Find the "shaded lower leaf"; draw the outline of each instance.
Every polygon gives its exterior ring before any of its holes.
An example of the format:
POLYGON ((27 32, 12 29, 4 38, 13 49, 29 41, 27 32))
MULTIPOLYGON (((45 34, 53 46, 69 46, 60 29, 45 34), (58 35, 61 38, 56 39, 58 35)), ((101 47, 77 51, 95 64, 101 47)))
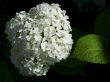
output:
POLYGON ((57 72, 62 75, 79 75, 79 74, 83 75, 84 74, 83 71, 83 67, 82 66, 76 67, 69 67, 57 65, 55 65, 53 69, 57 72))
POLYGON ((107 59, 107 57, 105 51, 105 47, 103 46, 105 46, 103 38, 97 35, 93 34, 88 34, 88 35, 81 37, 77 42, 75 46, 75 48, 73 52, 73 56, 72 54, 73 57, 83 61, 94 63, 96 63, 105 64, 109 62, 107 59))
POLYGON ((12 78, 11 73, 9 70, 7 63, 6 63, 2 61, 0 61, 0 82, 14 82, 12 78))
POLYGON ((63 60, 59 63, 56 65, 63 66, 73 68, 75 67, 82 66, 85 64, 86 64, 86 63, 75 58, 73 58, 70 56, 68 56, 70 57, 65 60, 63 60))
POLYGON ((64 60, 59 63, 55 64, 53 68, 55 71, 63 75, 70 75, 83 74, 83 66, 85 63, 85 62, 78 60, 74 58, 70 58, 70 57, 66 60, 64 60))

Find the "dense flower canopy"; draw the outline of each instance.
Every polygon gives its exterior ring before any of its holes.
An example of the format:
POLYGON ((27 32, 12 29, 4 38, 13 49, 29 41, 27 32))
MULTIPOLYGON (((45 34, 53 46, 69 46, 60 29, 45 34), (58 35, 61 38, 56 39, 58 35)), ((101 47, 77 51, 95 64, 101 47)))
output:
POLYGON ((12 45, 11 54, 10 58, 11 58, 12 63, 18 68, 21 74, 29 76, 34 75, 40 76, 45 75, 46 75, 46 73, 50 67, 51 65, 55 65, 53 64, 61 61, 59 60, 65 59, 68 57, 72 48, 73 41, 72 38, 72 34, 69 33, 72 31, 70 24, 71 23, 67 20, 69 16, 65 15, 66 11, 62 10, 61 9, 58 4, 53 4, 43 3, 38 5, 37 6, 30 9, 28 13, 27 13, 24 11, 22 11, 18 13, 17 12, 14 18, 13 18, 7 23, 5 32, 7 33, 8 37, 7 37, 10 41, 12 45))

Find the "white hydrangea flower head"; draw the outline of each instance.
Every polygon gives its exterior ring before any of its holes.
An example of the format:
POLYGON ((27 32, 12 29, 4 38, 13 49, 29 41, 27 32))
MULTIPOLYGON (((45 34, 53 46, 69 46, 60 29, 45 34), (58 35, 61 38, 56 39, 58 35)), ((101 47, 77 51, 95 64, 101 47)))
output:
POLYGON ((69 33, 72 31, 70 24, 71 23, 67 20, 69 16, 65 15, 66 11, 62 10, 61 9, 59 4, 51 3, 53 4, 43 3, 42 3, 34 7, 29 10, 29 13, 24 12, 26 11, 21 11, 20 13, 16 13, 15 17, 10 20, 7 24, 5 32, 6 32, 8 36, 7 38, 11 41, 12 47, 11 51, 11 55, 10 57, 12 62, 19 70, 21 74, 29 76, 34 75, 40 76, 45 75, 48 71, 51 65, 53 65, 58 62, 59 62, 63 59, 66 59, 69 55, 72 48, 73 41, 72 38, 72 34, 69 33))

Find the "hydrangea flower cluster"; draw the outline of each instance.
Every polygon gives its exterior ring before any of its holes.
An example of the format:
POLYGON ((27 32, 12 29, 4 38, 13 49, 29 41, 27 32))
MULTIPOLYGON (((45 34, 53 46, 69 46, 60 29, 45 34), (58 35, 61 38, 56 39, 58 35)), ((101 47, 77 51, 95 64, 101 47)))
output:
POLYGON ((13 18, 8 22, 7 23, 5 32, 6 32, 8 36, 7 38, 11 41, 12 47, 11 51, 11 55, 10 57, 12 62, 19 70, 21 74, 29 76, 34 75, 40 76, 45 75, 48 71, 51 65, 53 65, 58 62, 59 62, 63 59, 66 59, 69 55, 72 48, 73 41, 72 38, 72 34, 69 33, 72 31, 70 24, 71 23, 67 20, 69 16, 65 15, 66 11, 62 10, 61 9, 59 4, 52 3, 52 4, 45 3, 41 3, 35 7, 31 8, 27 14, 25 11, 22 11, 18 13, 17 12, 14 18, 13 18))

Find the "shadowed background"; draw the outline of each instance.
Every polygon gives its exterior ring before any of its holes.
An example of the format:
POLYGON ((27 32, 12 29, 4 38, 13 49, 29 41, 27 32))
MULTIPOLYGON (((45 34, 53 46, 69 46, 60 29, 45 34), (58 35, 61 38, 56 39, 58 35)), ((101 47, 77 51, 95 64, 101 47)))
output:
MULTIPOLYGON (((10 20, 11 18, 15 16, 15 13, 20 11, 24 11, 28 12, 29 9, 43 2, 52 3, 56 3, 60 4, 62 9, 66 10, 67 13, 66 13, 69 17, 69 21, 71 22, 71 26, 72 28, 74 27, 82 30, 83 32, 88 33, 94 33, 93 30, 94 29, 93 26, 92 27, 95 18, 99 12, 97 12, 97 8, 92 11, 86 12, 80 11, 75 3, 71 0, 0 0, 0 59, 1 63, 0 67, 0 82, 7 82, 9 80, 13 82, 22 82, 24 81, 29 82, 33 81, 32 82, 36 81, 37 82, 51 82, 72 81, 76 82, 80 81, 91 82, 96 82, 100 81, 100 82, 104 80, 104 81, 108 79, 110 81, 108 77, 108 74, 110 77, 110 67, 108 63, 107 65, 91 64, 92 63, 83 66, 83 69, 85 74, 67 75, 63 75, 57 72, 52 69, 50 69, 46 76, 42 77, 38 77, 34 76, 30 77, 24 77, 18 73, 18 70, 14 68, 14 67, 11 63, 10 58, 9 60, 10 51, 9 51, 11 47, 10 44, 6 38, 5 40, 6 35, 4 34, 5 26, 6 22, 10 20), (2 77, 6 80, 1 80, 3 79, 1 77, 2 77), (8 73, 8 69, 9 71, 9 76, 8 73), (12 78, 12 80, 9 79, 12 78)), ((109 7, 110 3, 109 0, 106 0, 105 8, 109 7)))

